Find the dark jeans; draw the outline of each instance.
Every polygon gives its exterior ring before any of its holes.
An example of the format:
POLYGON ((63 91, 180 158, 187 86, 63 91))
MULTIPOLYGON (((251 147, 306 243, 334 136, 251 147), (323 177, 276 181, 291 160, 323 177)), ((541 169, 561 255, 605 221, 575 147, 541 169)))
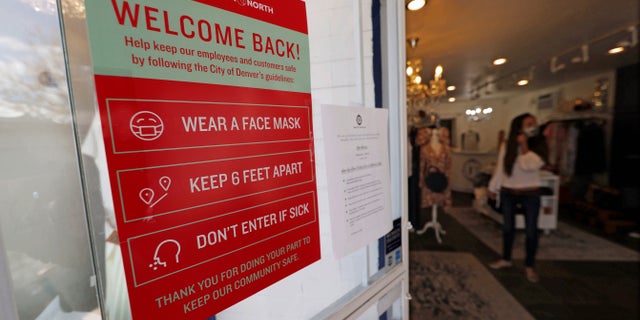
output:
POLYGON ((517 209, 517 204, 521 204, 525 216, 526 252, 525 265, 533 268, 538 244, 538 229, 537 225, 540 207, 540 195, 515 195, 510 193, 500 192, 500 201, 504 220, 503 227, 503 259, 507 261, 511 261, 512 250, 515 234, 515 216, 517 209))

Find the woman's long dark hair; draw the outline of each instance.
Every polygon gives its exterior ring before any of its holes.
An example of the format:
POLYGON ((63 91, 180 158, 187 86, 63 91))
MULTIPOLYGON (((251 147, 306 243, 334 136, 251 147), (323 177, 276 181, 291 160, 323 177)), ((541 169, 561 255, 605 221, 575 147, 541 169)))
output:
POLYGON ((524 113, 514 118, 511 123, 508 138, 506 144, 506 150, 505 155, 503 160, 504 170, 507 175, 511 176, 517 155, 518 155, 518 147, 517 136, 522 133, 522 129, 524 120, 529 117, 533 117, 533 115, 529 113, 524 113))

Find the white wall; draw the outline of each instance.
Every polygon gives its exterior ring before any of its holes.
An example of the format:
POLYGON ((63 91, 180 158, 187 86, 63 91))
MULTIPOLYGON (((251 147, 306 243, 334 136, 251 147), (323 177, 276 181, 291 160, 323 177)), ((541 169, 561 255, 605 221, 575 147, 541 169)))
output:
POLYGON ((533 113, 538 119, 539 123, 543 123, 551 117, 556 116, 574 116, 579 114, 566 110, 570 102, 578 98, 585 100, 590 100, 596 86, 596 80, 604 78, 609 79, 610 86, 609 93, 609 104, 610 108, 608 113, 610 116, 614 104, 615 86, 615 72, 614 70, 591 76, 542 89, 526 91, 503 98, 486 98, 473 101, 462 101, 451 103, 442 103, 434 109, 445 119, 455 118, 454 132, 456 141, 456 147, 460 147, 460 135, 471 127, 481 135, 479 151, 489 151, 496 148, 498 132, 502 129, 508 132, 510 121, 516 116, 525 112, 533 113), (478 122, 470 122, 465 119, 465 110, 476 105, 482 105, 492 107, 494 111, 491 119, 478 122), (537 97, 553 92, 558 92, 559 103, 557 107, 549 110, 537 110, 537 97))
POLYGON ((372 106, 374 101, 372 67, 372 36, 371 13, 371 0, 360 1, 356 0, 315 0, 306 2, 307 6, 311 59, 311 82, 312 96, 314 105, 324 104, 361 105, 372 106))
POLYGON ((366 283, 368 262, 366 249, 362 249, 342 259, 338 259, 333 255, 332 248, 326 174, 323 164, 325 157, 321 142, 322 136, 319 107, 324 104, 362 106, 373 107, 374 99, 372 68, 372 45, 371 0, 306 0, 309 36, 311 71, 311 87, 316 157, 318 198, 321 250, 321 260, 313 264, 219 314, 217 319, 309 319, 317 315, 358 287, 366 283))

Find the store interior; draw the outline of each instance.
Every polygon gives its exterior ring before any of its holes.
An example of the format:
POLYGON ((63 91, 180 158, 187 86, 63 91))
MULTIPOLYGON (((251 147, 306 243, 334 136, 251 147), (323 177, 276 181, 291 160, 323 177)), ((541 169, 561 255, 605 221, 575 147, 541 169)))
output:
POLYGON ((427 189, 424 152, 410 150, 411 164, 409 183, 409 219, 414 229, 410 232, 411 318, 461 318, 496 319, 519 318, 552 319, 634 319, 639 317, 638 292, 640 209, 638 202, 638 148, 629 144, 627 139, 638 135, 639 111, 638 93, 638 29, 640 25, 638 1, 618 0, 606 3, 591 1, 476 1, 472 3, 433 0, 429 1, 406 1, 407 139, 413 150, 423 150, 437 134, 445 154, 439 158, 440 168, 447 178, 447 188, 439 193, 427 189), (496 165, 500 143, 508 133, 510 120, 524 112, 536 116, 549 156, 540 180, 544 189, 538 222, 539 238, 536 267, 541 280, 531 284, 524 275, 524 236, 522 215, 516 215, 516 236, 513 268, 494 270, 488 266, 502 255, 502 215, 488 196, 487 185, 496 165))

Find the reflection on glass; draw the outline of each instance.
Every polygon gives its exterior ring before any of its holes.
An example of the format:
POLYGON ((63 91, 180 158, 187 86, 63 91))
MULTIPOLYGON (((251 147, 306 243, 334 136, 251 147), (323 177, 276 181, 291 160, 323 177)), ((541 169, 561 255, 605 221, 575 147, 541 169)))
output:
MULTIPOLYGON (((4 77, 0 78, 0 95, 2 103, 0 107, 0 117, 11 118, 29 116, 59 123, 67 124, 71 122, 71 118, 69 110, 68 93, 59 26, 57 21, 56 0, 22 0, 18 2, 13 0, 3 3, 3 9, 0 15, 2 28, 5 32, 0 42, 0 67, 3 71, 4 77), (17 28, 15 27, 29 24, 30 28, 17 28)), ((82 9, 78 8, 70 10, 74 12, 84 11, 82 4, 82 9)), ((64 6, 70 6, 66 0, 64 6)))
POLYGON ((403 319, 403 311, 402 284, 398 282, 394 285, 389 287, 383 295, 377 299, 377 301, 364 310, 356 319, 361 320, 373 319, 388 320, 398 320, 403 319))
POLYGON ((28 4, 18 0, 4 0, 0 6, 0 27, 3 31, 0 41, 0 151, 0 202, 3 209, 0 213, 0 227, 4 248, 0 248, 7 258, 14 296, 20 319, 100 319, 95 286, 92 285, 94 272, 91 257, 74 140, 64 60, 57 14, 38 12, 28 4))
MULTIPOLYGON (((24 3, 32 7, 36 12, 40 12, 49 14, 53 15, 57 15, 57 0, 20 0, 24 3)), ((75 17, 84 17, 85 11, 84 0, 66 0, 61 3, 62 7, 62 11, 67 15, 75 17)))

